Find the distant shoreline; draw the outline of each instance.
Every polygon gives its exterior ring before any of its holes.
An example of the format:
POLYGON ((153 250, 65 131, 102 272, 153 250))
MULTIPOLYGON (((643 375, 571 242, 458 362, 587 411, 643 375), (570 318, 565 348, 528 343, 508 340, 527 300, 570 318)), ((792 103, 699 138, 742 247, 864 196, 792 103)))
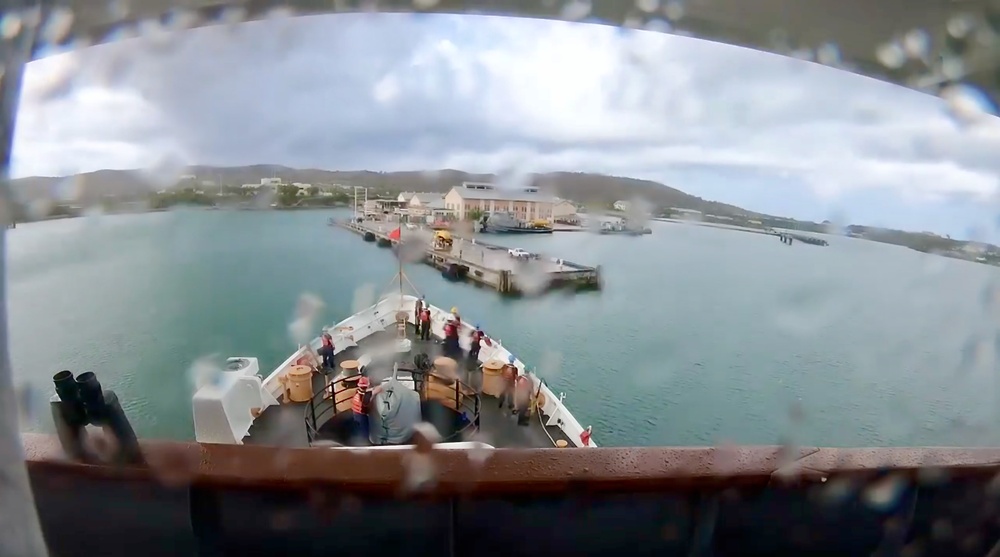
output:
MULTIPOLYGON (((233 212, 250 211, 254 212, 277 211, 292 211, 341 210, 350 208, 343 206, 292 206, 264 207, 206 206, 176 205, 172 207, 150 209, 139 211, 124 211, 103 213, 103 215, 123 215, 167 212, 178 207, 207 211, 229 211, 233 212)), ((844 237, 907 248, 911 250, 952 259, 1000 267, 1000 258, 978 259, 970 253, 925 251, 912 246, 856 235, 846 235, 788 229, 789 232, 811 235, 826 235, 844 237)), ((694 225, 722 230, 768 235, 777 235, 776 232, 761 228, 667 217, 650 217, 652 221, 674 224, 694 225)), ((77 218, 89 215, 85 213, 76 214, 56 215, 35 220, 16 222, 13 231, 18 225, 77 218)), ((565 227, 558 232, 584 231, 587 227, 565 227)))

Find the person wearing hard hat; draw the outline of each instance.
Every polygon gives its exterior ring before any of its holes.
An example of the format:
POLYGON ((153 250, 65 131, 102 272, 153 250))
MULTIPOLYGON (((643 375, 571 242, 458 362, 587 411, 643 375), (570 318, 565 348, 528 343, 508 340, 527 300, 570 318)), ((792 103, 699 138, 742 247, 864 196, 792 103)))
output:
POLYGON ((530 378, 526 375, 522 374, 516 379, 515 394, 515 410, 518 425, 523 426, 528 425, 529 412, 531 399, 533 394, 533 386, 530 378))
POLYGON ((318 353, 322 358, 321 366, 325 372, 329 372, 335 369, 335 349, 332 337, 328 332, 324 331, 321 336, 321 346, 318 351, 318 353))
POLYGON ((509 410, 514 410, 514 402, 515 384, 519 375, 518 370, 515 364, 515 357, 511 354, 508 358, 508 363, 504 365, 501 372, 501 376, 503 380, 503 390, 499 398, 499 406, 501 410, 506 402, 509 410))
POLYGON ((381 386, 377 386, 373 389, 369 389, 370 381, 368 377, 363 376, 358 379, 357 391, 352 399, 352 408, 355 434, 365 443, 370 443, 370 433, 369 414, 372 398, 381 391, 381 386))
POLYGON ((478 361, 481 347, 481 342, 485 337, 485 335, 481 329, 480 325, 476 324, 470 338, 470 342, 469 359, 473 361, 478 361))
POLYGON ((461 348, 459 342, 459 337, 461 326, 461 321, 459 316, 457 307, 451 308, 451 319, 445 324, 445 333, 444 346, 446 355, 453 358, 458 358, 461 354, 461 348))
POLYGON ((415 328, 418 334, 422 334, 421 323, 420 319, 422 312, 424 308, 425 302, 424 296, 422 296, 415 302, 414 315, 414 322, 415 328))
POLYGON ((431 326, 431 311, 428 306, 424 306, 419 315, 419 336, 420 340, 429 341, 431 338, 430 334, 431 326))

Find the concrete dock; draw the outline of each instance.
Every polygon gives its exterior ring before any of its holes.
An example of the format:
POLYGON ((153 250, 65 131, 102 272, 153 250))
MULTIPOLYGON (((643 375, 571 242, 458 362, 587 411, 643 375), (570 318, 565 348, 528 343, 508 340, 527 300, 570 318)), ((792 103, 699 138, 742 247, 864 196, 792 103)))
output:
MULTIPOLYGON (((402 236, 404 244, 420 247, 423 262, 441 270, 443 275, 450 280, 466 280, 490 287, 503 294, 535 294, 555 288, 596 289, 601 287, 600 267, 591 267, 556 258, 540 255, 536 259, 520 260, 509 255, 508 247, 460 237, 454 234, 452 249, 434 249, 433 242, 435 231, 425 228, 410 229, 403 225, 402 236)), ((377 242, 397 245, 397 241, 389 239, 389 233, 399 227, 399 223, 380 221, 366 221, 362 222, 340 221, 338 225, 360 235, 372 234, 377 242)))

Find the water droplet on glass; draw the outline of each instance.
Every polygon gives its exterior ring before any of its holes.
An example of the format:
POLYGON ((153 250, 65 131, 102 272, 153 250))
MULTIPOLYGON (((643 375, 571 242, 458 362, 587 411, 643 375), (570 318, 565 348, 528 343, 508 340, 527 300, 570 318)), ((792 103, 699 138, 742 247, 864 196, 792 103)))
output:
POLYGON ((417 263, 422 261, 426 255, 427 239, 423 236, 422 231, 410 230, 404 228, 401 232, 401 238, 397 248, 397 255, 403 263, 417 263))
POLYGON ((42 38, 47 42, 55 44, 61 43, 67 36, 72 27, 74 19, 74 15, 72 11, 66 8, 58 7, 51 11, 45 23, 41 33, 42 38))
POLYGON ((954 84, 946 87, 940 92, 940 96, 946 103, 949 113, 961 123, 968 123, 980 121, 985 115, 997 116, 997 107, 986 93, 971 85, 965 84, 954 84))
POLYGON ((642 11, 647 13, 651 13, 655 11, 659 8, 659 0, 636 0, 635 4, 638 9, 642 11))
POLYGON ((246 22, 247 16, 247 11, 245 8, 238 6, 226 6, 221 12, 218 18, 219 22, 231 27, 231 29, 236 28, 238 23, 246 22))
POLYGON ((289 334, 293 342, 299 345, 303 345, 309 343, 316 335, 316 324, 324 304, 321 298, 314 294, 308 293, 304 293, 300 295, 293 320, 289 325, 289 334))
POLYGON ((572 21, 579 21, 589 16, 592 10, 592 5, 590 0, 568 0, 563 6, 560 14, 561 18, 572 21))
POLYGON ((546 349, 542 354, 537 371, 538 376, 550 381, 558 377, 561 373, 562 357, 562 353, 551 349, 546 349))
POLYGON ((376 293, 375 290, 376 288, 374 284, 370 283, 366 283, 357 287, 354 293, 352 306, 354 314, 372 306, 375 302, 376 293))
POLYGON ((822 64, 833 66, 838 66, 841 62, 841 54, 838 46, 834 43, 825 43, 816 49, 816 61, 822 64))
POLYGON ((33 422, 35 418, 40 415, 38 411, 40 407, 41 397, 39 390, 35 388, 31 382, 26 382, 18 385, 15 389, 17 402, 20 418, 22 424, 33 422))
POLYGON ((549 263, 541 261, 542 255, 537 259, 530 259, 519 263, 514 272, 514 280, 520 291, 526 295, 533 296, 541 294, 546 290, 550 282, 550 277, 546 265, 549 263))
POLYGON ((127 0, 109 0, 106 5, 106 8, 108 15, 112 21, 120 21, 128 17, 130 9, 130 2, 127 0))
POLYGON ((876 57, 882 65, 890 69, 897 69, 903 66, 906 61, 906 51, 897 41, 893 41, 879 46, 876 52, 876 57))
POLYGON ((903 41, 903 46, 908 56, 914 59, 924 60, 928 58, 930 47, 930 37, 926 30, 920 29, 914 29, 905 34, 903 41))
POLYGON ((521 164, 515 163, 504 167, 497 172, 493 180, 493 185, 499 189, 516 190, 520 191, 532 186, 532 176, 521 164))
POLYGON ((948 21, 946 25, 948 34, 955 38, 961 39, 967 37, 976 25, 976 21, 975 17, 967 13, 963 13, 952 16, 948 21))
POLYGON ((796 59, 807 61, 813 61, 814 57, 814 52, 809 48, 798 48, 789 53, 789 56, 796 59))
POLYGON ((873 483, 864 490, 863 497, 865 502, 871 507, 876 510, 884 512, 893 509, 900 501, 906 489, 906 482, 904 478, 898 475, 889 475, 873 483))
POLYGON ((185 162, 178 153, 168 152, 159 158, 155 164, 145 169, 139 171, 140 178, 157 190, 162 190, 176 186, 180 181, 186 169, 185 162))
POLYGON ((942 59, 940 66, 941 75, 948 80, 957 80, 961 78, 965 75, 965 62, 960 56, 947 56, 942 59))
POLYGON ((165 27, 172 31, 186 30, 195 27, 198 23, 200 18, 197 13, 191 10, 177 8, 168 13, 165 27))
POLYGON ((846 478, 835 478, 825 483, 820 495, 822 501, 827 504, 834 505, 844 504, 854 492, 854 485, 852 481, 846 478))
POLYGON ((685 7, 682 0, 668 0, 663 10, 664 15, 671 21, 675 22, 683 18, 685 14, 685 7))
POLYGON ((673 27, 667 19, 659 18, 652 18, 643 25, 644 29, 649 31, 663 33, 670 33, 673 31, 673 27))
POLYGON ((9 12, 0 17, 0 37, 4 40, 10 40, 16 37, 20 32, 22 28, 22 20, 19 13, 9 12))
POLYGON ((481 440, 474 441, 474 445, 468 452, 468 457, 473 466, 477 468, 482 468, 495 453, 495 449, 483 439, 481 440))
POLYGON ((274 20, 281 19, 287 19, 295 16, 295 10, 287 6, 279 6, 268 11, 264 17, 264 19, 270 19, 274 20))
POLYGON ((223 376, 223 366, 220 358, 216 355, 209 355, 198 358, 193 362, 188 371, 188 379, 195 392, 205 386, 218 385, 223 376))
POLYGON ((200 467, 200 454, 197 448, 193 450, 184 445, 182 446, 167 446, 159 447, 154 451, 146 455, 147 462, 155 477, 165 486, 175 488, 187 487, 200 467))

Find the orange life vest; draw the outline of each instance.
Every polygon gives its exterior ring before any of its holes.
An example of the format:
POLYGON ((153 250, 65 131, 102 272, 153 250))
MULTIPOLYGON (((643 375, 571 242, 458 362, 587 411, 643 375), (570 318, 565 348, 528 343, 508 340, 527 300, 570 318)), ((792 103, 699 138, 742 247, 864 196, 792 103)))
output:
POLYGON ((366 410, 364 407, 364 398, 366 391, 358 390, 355 394, 352 400, 352 411, 356 414, 367 414, 366 410))
POLYGON ((516 366, 509 364, 505 364, 502 370, 502 376, 505 381, 509 383, 513 383, 518 375, 516 366))

